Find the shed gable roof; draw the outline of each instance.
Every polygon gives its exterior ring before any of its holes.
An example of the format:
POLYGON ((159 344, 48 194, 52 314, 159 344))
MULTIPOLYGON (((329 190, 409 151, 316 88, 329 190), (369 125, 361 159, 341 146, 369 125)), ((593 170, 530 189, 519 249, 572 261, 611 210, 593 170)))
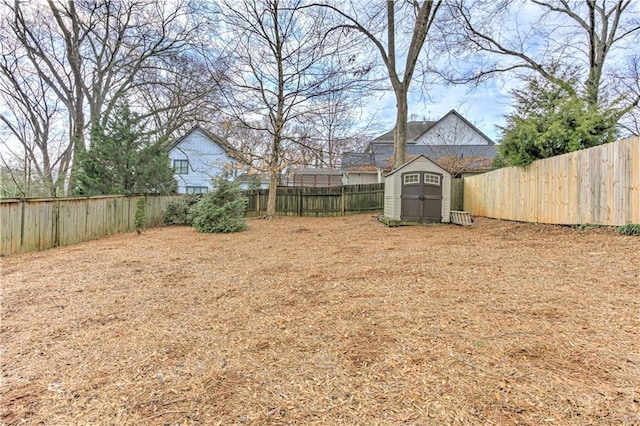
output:
POLYGON ((423 155, 420 155, 408 161, 399 167, 395 169, 388 173, 385 177, 388 177, 404 169, 410 165, 418 161, 426 161, 430 163, 438 169, 444 174, 448 175, 451 174, 436 163, 423 155))

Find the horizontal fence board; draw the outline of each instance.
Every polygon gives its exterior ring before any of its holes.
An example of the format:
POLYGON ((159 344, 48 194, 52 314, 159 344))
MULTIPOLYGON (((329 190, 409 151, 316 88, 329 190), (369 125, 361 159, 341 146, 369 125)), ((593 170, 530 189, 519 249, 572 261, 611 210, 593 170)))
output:
POLYGON ((464 179, 464 210, 469 211, 472 215, 519 221, 569 225, 590 224, 616 226, 632 223, 640 223, 640 137, 635 137, 534 162, 525 168, 509 167, 464 179))
MULTIPOLYGON (((19 253, 43 250, 54 247, 68 245, 99 238, 113 234, 132 231, 134 227, 135 207, 138 196, 106 196, 102 197, 28 199, 24 200, 0 200, 0 254, 4 256, 19 253)), ((146 215, 148 227, 161 225, 165 206, 180 195, 155 196, 146 196, 146 215)))

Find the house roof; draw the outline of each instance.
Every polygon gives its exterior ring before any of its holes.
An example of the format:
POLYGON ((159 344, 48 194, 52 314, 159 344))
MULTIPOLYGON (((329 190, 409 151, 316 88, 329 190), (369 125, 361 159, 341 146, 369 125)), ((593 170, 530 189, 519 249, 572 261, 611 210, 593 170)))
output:
POLYGON ((268 183, 270 180, 270 175, 267 173, 252 173, 254 174, 246 173, 241 173, 235 180, 236 182, 245 183, 251 182, 257 177, 260 181, 262 183, 268 183))
MULTIPOLYGON (((460 164, 460 159, 467 159, 464 164, 466 170, 486 170, 490 168, 492 160, 497 154, 497 147, 494 145, 407 145, 407 158, 412 158, 420 156, 424 156, 446 168, 446 165, 452 165, 455 157, 456 164, 460 164)), ((376 144, 371 146, 369 152, 365 153, 346 153, 342 159, 343 168, 347 170, 355 170, 372 167, 383 169, 389 169, 393 163, 393 145, 381 144, 376 144)))
MULTIPOLYGON (((497 147, 494 142, 456 111, 451 109, 447 114, 437 121, 413 121, 408 123, 407 136, 407 159, 424 156, 444 168, 459 171, 485 171, 491 168, 492 162, 497 154, 497 147), (480 136, 487 141, 487 145, 474 145, 452 144, 445 145, 417 144, 416 142, 432 128, 452 114, 480 135, 480 136)), ((372 140, 364 152, 348 152, 343 154, 342 161, 342 167, 346 170, 352 171, 359 170, 369 170, 373 168, 388 170, 392 167, 394 150, 393 141, 393 130, 392 130, 372 140)))
POLYGON ((355 166, 358 167, 369 165, 373 165, 375 166, 372 153, 368 150, 367 152, 345 152, 342 154, 341 163, 343 169, 353 170, 355 166))
MULTIPOLYGON (((464 158, 474 157, 475 158, 488 158, 492 159, 497 155, 496 145, 412 145, 407 147, 407 157, 423 155, 435 162, 439 162, 441 159, 453 157, 464 158)), ((386 168, 390 167, 393 161, 393 146, 383 146, 377 145, 372 150, 376 166, 382 168, 386 168)))
POLYGON ((289 173, 293 175, 337 175, 341 176, 344 172, 341 170, 330 169, 310 168, 298 168, 300 169, 292 168, 289 173))
POLYGON ((183 135, 175 140, 168 149, 170 150, 176 147, 190 135, 195 132, 198 131, 202 133, 213 142, 220 146, 230 157, 240 162, 244 162, 244 160, 240 152, 239 152, 229 144, 221 138, 212 132, 205 128, 201 126, 196 124, 183 135))
MULTIPOLYGON (((437 122, 435 121, 409 121, 407 124, 407 142, 414 142, 423 134, 437 122)), ((394 139, 394 128, 384 134, 377 137, 370 142, 374 143, 393 143, 394 139)))
MULTIPOLYGON (((452 109, 437 121, 409 121, 407 124, 407 144, 409 145, 413 144, 430 129, 447 118, 449 115, 454 115, 479 134, 483 138, 487 141, 488 145, 495 145, 495 142, 493 141, 474 125, 456 111, 452 109)), ((394 129, 391 129, 390 131, 373 139, 369 144, 392 144, 394 141, 394 129)))

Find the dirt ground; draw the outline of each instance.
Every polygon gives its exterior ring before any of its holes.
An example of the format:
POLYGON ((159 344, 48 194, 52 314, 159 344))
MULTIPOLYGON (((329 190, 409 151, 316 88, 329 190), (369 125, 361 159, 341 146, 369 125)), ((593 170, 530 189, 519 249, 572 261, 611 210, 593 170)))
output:
POLYGON ((640 237, 618 235, 610 228, 580 230, 564 227, 516 223, 478 218, 472 228, 444 225, 387 228, 369 214, 342 218, 282 218, 270 221, 252 219, 246 232, 228 235, 199 234, 187 227, 152 228, 139 237, 133 233, 46 251, 1 259, 2 286, 1 359, 1 424, 6 425, 33 424, 62 425, 201 425, 285 424, 414 425, 640 425, 640 237))

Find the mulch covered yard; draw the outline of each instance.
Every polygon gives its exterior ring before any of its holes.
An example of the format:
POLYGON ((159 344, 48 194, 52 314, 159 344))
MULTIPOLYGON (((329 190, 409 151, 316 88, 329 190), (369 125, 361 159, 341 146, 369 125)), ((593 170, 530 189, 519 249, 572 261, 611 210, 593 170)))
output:
POLYGON ((186 425, 197 424, 337 424, 640 425, 640 237, 618 235, 610 228, 586 230, 481 219, 468 228, 446 225, 387 228, 369 214, 342 218, 281 218, 273 221, 251 220, 246 233, 208 236, 185 227, 150 229, 140 236, 132 233, 48 251, 2 258, 1 383, 1 424, 32 424, 186 425))

